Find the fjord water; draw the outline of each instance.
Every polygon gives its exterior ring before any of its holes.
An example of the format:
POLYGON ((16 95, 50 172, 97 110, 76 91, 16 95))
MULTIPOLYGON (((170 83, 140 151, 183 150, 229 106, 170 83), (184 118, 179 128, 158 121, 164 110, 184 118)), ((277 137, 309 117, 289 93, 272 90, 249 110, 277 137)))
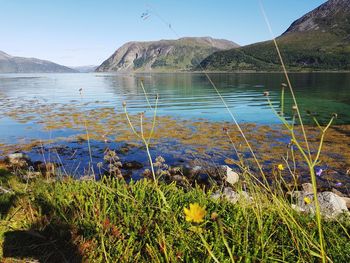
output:
MULTIPOLYGON (((183 119, 206 119, 212 121, 229 121, 230 117, 219 97, 204 75, 199 73, 159 74, 91 74, 4 74, 0 75, 0 100, 26 101, 30 102, 35 100, 51 105, 66 104, 89 108, 114 107, 117 112, 122 112, 122 101, 127 102, 128 110, 133 113, 143 112, 148 109, 148 105, 139 82, 143 82, 152 104, 156 93, 160 96, 158 114, 183 119), (82 88, 82 97, 78 90, 82 88)), ((236 118, 240 122, 252 122, 260 124, 275 124, 280 122, 269 106, 263 92, 268 90, 273 104, 278 111, 280 104, 281 83, 286 81, 282 73, 233 73, 231 74, 209 74, 236 118)), ((304 114, 308 110, 316 114, 321 122, 326 122, 334 111, 339 117, 335 124, 350 124, 350 73, 295 73, 290 75, 301 110, 304 114)), ((0 104, 0 142, 27 136, 34 138, 44 136, 42 131, 32 123, 20 123, 5 115, 6 109, 0 104)), ((291 117, 292 113, 291 109, 292 105, 290 96, 287 91, 286 108, 287 117, 291 117)), ((58 134, 62 136, 66 133, 62 131, 58 134)))

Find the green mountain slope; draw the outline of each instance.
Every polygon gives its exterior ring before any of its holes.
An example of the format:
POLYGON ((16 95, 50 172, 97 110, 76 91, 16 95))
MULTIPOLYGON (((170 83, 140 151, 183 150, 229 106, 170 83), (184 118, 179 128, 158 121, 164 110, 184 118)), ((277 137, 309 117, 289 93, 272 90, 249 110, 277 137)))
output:
POLYGON ((116 71, 184 71, 193 69, 202 60, 209 55, 219 50, 225 50, 238 47, 238 45, 230 41, 205 37, 195 38, 197 37, 188 37, 175 40, 164 40, 148 42, 131 42, 127 43, 121 47, 109 58, 100 65, 96 70, 97 72, 116 71))
MULTIPOLYGON (((277 38, 277 42, 279 46, 285 62, 289 70, 350 70, 350 0, 329 0, 324 4, 297 20, 289 27, 287 31, 277 38)), ((244 70, 280 70, 280 64, 274 44, 271 40, 242 47, 237 49, 217 52, 204 59, 201 63, 202 68, 206 70, 221 70, 225 71, 244 70)))

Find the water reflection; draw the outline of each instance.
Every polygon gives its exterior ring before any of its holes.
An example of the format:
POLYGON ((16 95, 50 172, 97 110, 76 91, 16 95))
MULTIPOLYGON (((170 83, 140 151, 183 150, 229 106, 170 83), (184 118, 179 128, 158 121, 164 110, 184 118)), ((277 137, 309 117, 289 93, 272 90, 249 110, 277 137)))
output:
MULTIPOLYGON (((214 121, 225 121, 230 119, 228 113, 211 85, 203 74, 194 74, 184 73, 182 74, 6 74, 0 75, 0 93, 5 97, 20 100, 26 100, 37 98, 47 103, 61 103, 66 104, 76 101, 82 105, 87 102, 97 102, 91 107, 110 106, 116 107, 118 111, 122 110, 121 103, 126 100, 130 112, 140 112, 147 109, 147 103, 140 85, 140 80, 144 82, 146 91, 152 102, 157 92, 160 96, 159 107, 159 114, 189 119, 204 118, 214 121), (83 88, 83 97, 78 93, 79 88, 83 88)), ((272 101, 274 106, 279 107, 280 93, 280 86, 284 79, 283 74, 273 73, 247 73, 243 74, 209 74, 239 122, 274 123, 279 123, 279 121, 268 106, 266 99, 262 95, 265 90, 270 91, 272 101)), ((337 124, 350 123, 350 73, 314 73, 312 74, 290 74, 302 113, 309 110, 318 114, 321 122, 325 122, 333 112, 337 112, 340 118, 337 124)), ((285 111, 290 118, 292 113, 291 109, 293 104, 289 95, 287 94, 285 111)))

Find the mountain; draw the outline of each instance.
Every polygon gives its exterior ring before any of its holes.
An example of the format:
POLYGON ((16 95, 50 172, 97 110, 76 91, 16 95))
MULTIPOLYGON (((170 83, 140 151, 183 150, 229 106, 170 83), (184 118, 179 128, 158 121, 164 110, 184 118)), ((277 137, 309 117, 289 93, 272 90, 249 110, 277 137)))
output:
POLYGON ((146 42, 128 42, 118 49, 117 49, 115 53, 105 61, 96 69, 97 72, 116 71, 184 71, 192 69, 207 56, 219 50, 225 50, 239 47, 236 43, 227 40, 215 39, 208 37, 187 37, 174 40, 165 40, 146 42))
POLYGON ((41 60, 34 58, 15 57, 5 53, 5 52, 0 51, 0 73, 73 73, 77 71, 67 67, 45 60, 41 60))
MULTIPOLYGON (((292 23, 290 27, 280 36, 276 40, 279 46, 288 70, 298 71, 311 70, 350 70, 350 0, 330 0, 292 23)), ((224 71, 255 70, 254 71, 269 70, 273 71, 281 69, 280 63, 273 41, 266 41, 234 49, 216 52, 204 59, 201 63, 202 68, 209 71, 217 70, 224 71)))
POLYGON ((95 71, 98 66, 94 65, 88 65, 84 66, 70 67, 75 70, 76 70, 81 73, 90 73, 95 71))

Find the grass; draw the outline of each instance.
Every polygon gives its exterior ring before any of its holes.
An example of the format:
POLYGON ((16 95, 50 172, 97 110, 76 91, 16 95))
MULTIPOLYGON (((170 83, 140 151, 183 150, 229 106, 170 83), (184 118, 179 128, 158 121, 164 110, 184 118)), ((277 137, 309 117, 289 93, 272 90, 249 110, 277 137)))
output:
MULTIPOLYGON (((209 197, 215 189, 202 189, 198 187, 186 189, 180 188, 173 184, 160 184, 156 186, 153 181, 143 180, 128 184, 121 180, 106 178, 100 181, 78 181, 67 178, 62 181, 49 182, 39 179, 30 182, 27 191, 15 191, 19 196, 16 201, 2 218, 1 222, 3 254, 5 262, 20 258, 53 259, 54 255, 64 262, 84 261, 92 262, 212 262, 214 257, 220 262, 318 262, 317 225, 313 217, 297 213, 291 209, 285 198, 279 197, 272 198, 261 191, 256 191, 251 202, 243 199, 234 205, 226 200, 215 200, 209 197), (207 210, 203 223, 192 223, 185 220, 184 207, 196 202, 207 210), (157 186, 163 192, 170 208, 160 207, 157 195, 157 186)), ((337 224, 333 222, 324 222, 324 233, 328 257, 335 262, 349 262, 350 248, 349 237, 343 233, 350 230, 350 221, 345 219, 337 224)), ((26 184, 10 176, 11 184, 22 190, 26 184)))

